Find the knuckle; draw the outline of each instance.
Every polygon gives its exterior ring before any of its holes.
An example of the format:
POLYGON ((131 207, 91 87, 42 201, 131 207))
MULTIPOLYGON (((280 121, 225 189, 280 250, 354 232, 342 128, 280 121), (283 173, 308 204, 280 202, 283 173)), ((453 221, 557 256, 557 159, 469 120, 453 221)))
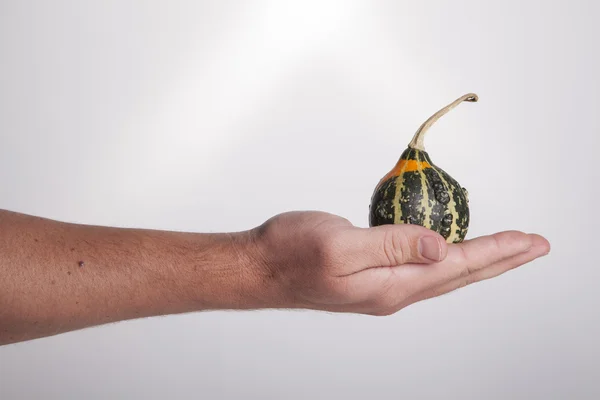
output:
POLYGON ((496 252, 500 251, 502 247, 500 241, 500 237, 499 239, 498 235, 491 235, 491 239, 493 251, 497 251, 496 252))
POLYGON ((468 263, 464 263, 461 269, 460 268, 459 278, 467 278, 471 273, 471 268, 468 263))
POLYGON ((459 247, 461 254, 462 263, 460 264, 459 271, 459 278, 464 278, 468 277, 471 273, 472 271, 472 267, 470 264, 470 258, 466 251, 463 247, 459 247))
POLYGON ((406 259, 410 256, 410 250, 408 244, 408 240, 405 233, 397 229, 388 229, 385 234, 383 242, 383 252, 390 266, 395 266, 404 264, 406 259))

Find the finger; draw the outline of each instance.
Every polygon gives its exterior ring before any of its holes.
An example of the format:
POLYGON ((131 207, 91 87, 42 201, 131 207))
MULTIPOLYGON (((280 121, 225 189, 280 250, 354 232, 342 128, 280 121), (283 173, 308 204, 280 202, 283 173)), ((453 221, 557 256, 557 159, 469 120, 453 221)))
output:
POLYGON ((448 260, 451 267, 458 276, 466 276, 472 273, 502 260, 528 251, 533 245, 534 236, 518 231, 506 231, 490 235, 481 237, 455 245, 453 251, 453 257, 448 260))
POLYGON ((546 239, 538 235, 531 235, 533 243, 532 248, 524 253, 513 256, 493 264, 485 268, 478 270, 467 276, 457 278, 451 281, 436 287, 427 289, 415 295, 411 298, 407 299, 406 305, 421 301, 446 294, 471 284, 496 277, 545 255, 550 251, 550 244, 546 239))
MULTIPOLYGON (((532 238, 523 232, 513 231, 507 231, 474 239, 458 244, 449 245, 447 256, 444 261, 431 265, 426 268, 417 265, 407 264, 393 269, 393 278, 397 287, 395 291, 406 298, 424 290, 438 286, 458 278, 467 276, 476 271, 505 259, 524 252, 530 249, 532 245, 532 238)), ((379 268, 369 272, 386 276, 390 276, 390 271, 386 271, 385 268, 379 268)))
POLYGON ((414 289, 420 291, 429 287, 436 286, 458 278, 467 276, 486 267, 527 251, 533 246, 533 238, 525 233, 517 231, 506 231, 469 240, 462 243, 449 246, 448 255, 445 261, 436 265, 429 270, 418 270, 414 273, 419 279, 415 285, 414 289))
POLYGON ((368 268, 379 267, 393 267, 408 263, 433 263, 445 259, 447 252, 447 246, 442 236, 431 230, 417 225, 385 225, 366 229, 360 228, 352 228, 339 233, 338 239, 345 254, 354 266, 348 274, 354 273, 368 268))

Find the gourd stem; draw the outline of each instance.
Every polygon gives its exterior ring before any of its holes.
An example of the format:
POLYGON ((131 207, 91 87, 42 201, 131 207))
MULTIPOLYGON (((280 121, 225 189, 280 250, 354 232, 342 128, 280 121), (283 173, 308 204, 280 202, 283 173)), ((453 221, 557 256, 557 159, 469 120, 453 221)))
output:
POLYGON ((455 107, 464 101, 471 102, 478 102, 478 96, 473 93, 469 93, 459 98, 434 114, 422 124, 407 147, 419 150, 424 151, 424 146, 423 142, 425 133, 436 121, 455 107))

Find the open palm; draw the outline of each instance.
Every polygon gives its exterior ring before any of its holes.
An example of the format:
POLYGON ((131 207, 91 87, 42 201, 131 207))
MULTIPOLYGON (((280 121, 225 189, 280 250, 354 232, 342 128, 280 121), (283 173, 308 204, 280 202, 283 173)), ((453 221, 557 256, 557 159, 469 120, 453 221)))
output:
POLYGON ((306 308, 377 315, 389 315, 413 303, 432 297, 441 295, 475 282, 494 277, 548 253, 550 249, 548 241, 539 235, 513 231, 502 232, 469 240, 459 244, 447 244, 441 236, 431 230, 415 225, 387 225, 370 228, 357 228, 344 218, 323 212, 306 211, 285 213, 272 218, 254 230, 263 277, 268 276, 271 292, 279 301, 275 306, 306 308))

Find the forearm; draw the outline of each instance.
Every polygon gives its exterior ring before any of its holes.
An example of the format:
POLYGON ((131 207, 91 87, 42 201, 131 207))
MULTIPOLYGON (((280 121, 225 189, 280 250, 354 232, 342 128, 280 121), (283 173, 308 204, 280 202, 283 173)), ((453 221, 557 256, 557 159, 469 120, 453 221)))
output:
POLYGON ((0 210, 0 345, 127 319, 211 309, 260 307, 262 302, 255 294, 262 292, 257 286, 261 284, 251 257, 252 238, 248 233, 226 234, 201 234, 114 228, 69 224, 0 210))

